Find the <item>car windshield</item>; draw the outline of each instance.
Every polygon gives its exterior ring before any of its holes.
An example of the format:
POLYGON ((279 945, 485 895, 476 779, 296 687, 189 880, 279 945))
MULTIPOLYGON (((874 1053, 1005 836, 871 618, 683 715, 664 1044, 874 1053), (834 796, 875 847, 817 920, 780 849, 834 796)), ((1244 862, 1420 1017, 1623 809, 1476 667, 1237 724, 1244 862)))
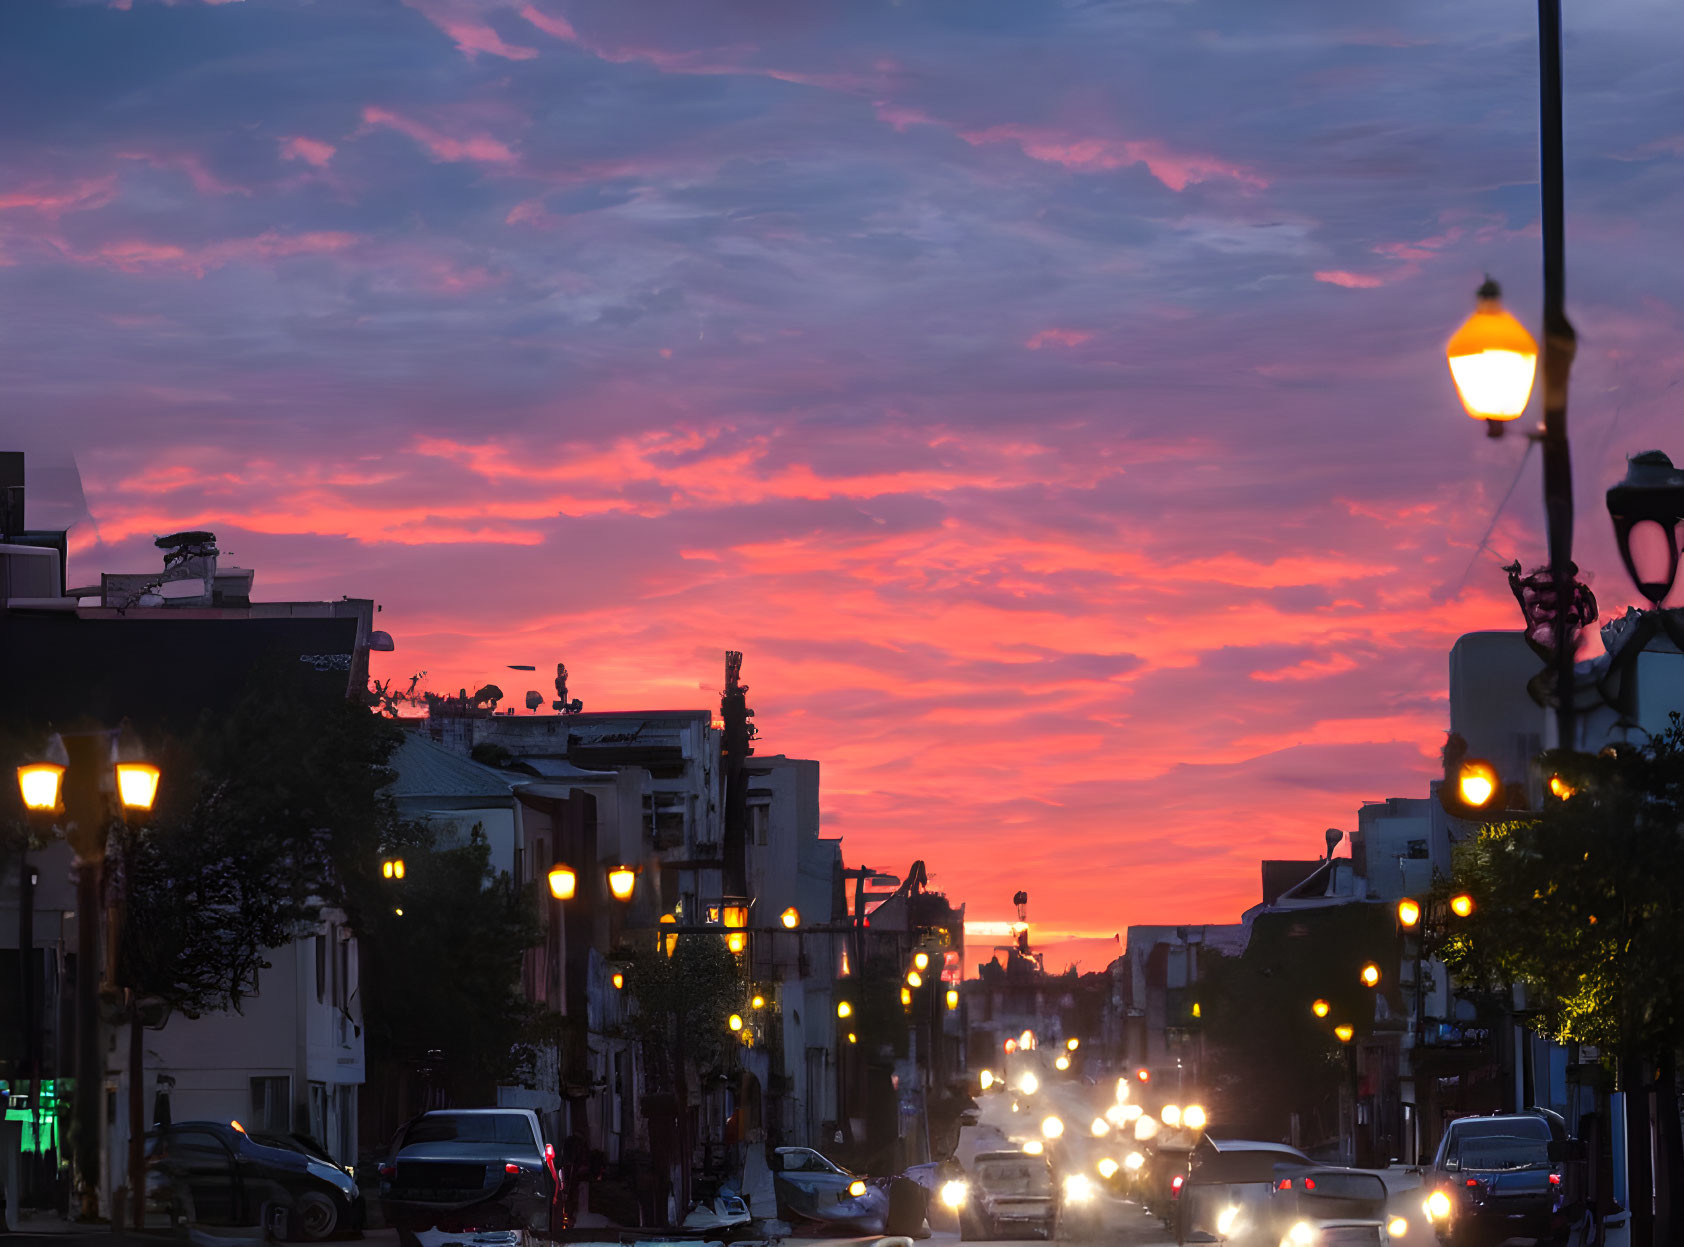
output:
POLYGON ((1051 1173, 1046 1165, 1029 1161, 1000 1160, 980 1162, 977 1167, 976 1176, 978 1183, 989 1193, 1000 1195, 1042 1196, 1050 1194, 1052 1187, 1051 1173))
POLYGON ((1461 1168, 1490 1171, 1519 1170, 1549 1165, 1547 1144, 1541 1140, 1514 1138, 1471 1139, 1461 1147, 1460 1156, 1461 1168))
POLYGON ((404 1146, 428 1143, 453 1142, 512 1146, 530 1150, 534 1147, 534 1138, 529 1122, 518 1114, 474 1114, 430 1113, 412 1125, 405 1136, 404 1146))

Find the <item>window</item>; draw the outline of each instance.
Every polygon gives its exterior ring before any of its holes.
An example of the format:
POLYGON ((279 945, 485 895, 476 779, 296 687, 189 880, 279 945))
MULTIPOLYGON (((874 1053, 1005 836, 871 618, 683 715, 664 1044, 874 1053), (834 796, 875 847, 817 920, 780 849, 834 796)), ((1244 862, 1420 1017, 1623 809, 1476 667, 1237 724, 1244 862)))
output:
POLYGON ((291 1129, 290 1079, 286 1076, 271 1077, 254 1077, 250 1079, 251 1099, 251 1121, 247 1123, 249 1128, 286 1135, 291 1129))
POLYGON ((653 818, 652 829, 653 846, 657 849, 680 847, 684 842, 688 801, 686 795, 680 792, 655 792, 652 799, 653 818))
POLYGON ((309 1123, 307 1132, 312 1139, 321 1142, 327 1138, 327 1088, 324 1082, 310 1082, 308 1086, 309 1098, 309 1123))
POLYGON ((766 804, 749 805, 748 811, 752 843, 757 846, 766 846, 769 840, 770 807, 766 804))

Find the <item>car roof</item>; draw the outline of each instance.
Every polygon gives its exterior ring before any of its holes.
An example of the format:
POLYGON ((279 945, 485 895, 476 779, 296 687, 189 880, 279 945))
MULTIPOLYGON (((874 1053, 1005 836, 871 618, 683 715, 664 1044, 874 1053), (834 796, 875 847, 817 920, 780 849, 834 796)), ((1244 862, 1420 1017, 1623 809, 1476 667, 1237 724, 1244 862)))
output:
POLYGON ((1306 1164, 1311 1164, 1309 1157, 1297 1149, 1287 1144, 1274 1142, 1237 1139, 1218 1139, 1207 1136, 1204 1142, 1213 1150, 1219 1153, 1233 1153, 1257 1151, 1262 1152, 1276 1152, 1295 1157, 1301 1157, 1306 1164))

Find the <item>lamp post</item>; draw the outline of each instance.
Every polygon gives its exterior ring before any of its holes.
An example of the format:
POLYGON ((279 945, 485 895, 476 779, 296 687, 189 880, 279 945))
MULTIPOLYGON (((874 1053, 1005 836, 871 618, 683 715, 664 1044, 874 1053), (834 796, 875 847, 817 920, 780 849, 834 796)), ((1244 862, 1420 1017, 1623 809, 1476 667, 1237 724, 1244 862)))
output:
MULTIPOLYGON (((1568 379, 1576 350, 1576 334, 1565 313, 1564 184, 1560 0, 1538 0, 1540 71, 1540 170, 1543 278, 1543 422, 1537 438, 1541 445, 1551 594, 1554 617, 1552 636, 1556 686, 1557 748, 1575 748, 1573 690, 1575 644, 1572 545, 1574 519, 1567 414, 1568 379)), ((1481 307, 1451 342, 1451 371, 1470 415, 1489 421, 1488 432, 1499 436, 1503 426, 1495 421, 1514 418, 1523 409, 1533 381, 1531 363, 1523 362, 1530 336, 1499 307, 1500 292, 1490 280, 1479 291, 1481 307), (1511 397, 1518 390, 1520 402, 1516 408, 1511 397), (1463 337, 1472 330, 1476 341, 1463 337)))
MULTIPOLYGON (((138 756, 138 749, 126 727, 116 732, 99 730, 52 737, 46 759, 18 767, 19 790, 32 818, 43 822, 62 814, 64 833, 76 856, 77 930, 75 1085, 72 1124, 72 1148, 84 1216, 97 1215, 101 1168, 100 1123, 105 1066, 100 1040, 101 908, 108 839, 114 815, 149 812, 156 796, 161 772, 138 756)), ((130 1181, 137 1226, 144 1210, 142 1095, 140 1072, 139 992, 130 990, 130 1181)), ((127 869, 132 849, 129 835, 124 835, 124 864, 127 869)))

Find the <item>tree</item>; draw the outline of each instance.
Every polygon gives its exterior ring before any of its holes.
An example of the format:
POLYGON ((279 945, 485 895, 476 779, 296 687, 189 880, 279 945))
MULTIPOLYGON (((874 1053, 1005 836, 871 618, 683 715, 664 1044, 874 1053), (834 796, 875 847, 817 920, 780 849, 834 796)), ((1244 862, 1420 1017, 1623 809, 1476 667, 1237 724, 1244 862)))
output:
POLYGON ((1560 1042, 1591 1044, 1608 1053, 1661 1064, 1684 1044, 1684 962, 1677 956, 1678 933, 1684 929, 1684 725, 1674 713, 1670 730, 1641 746, 1622 747, 1597 756, 1565 755, 1554 768, 1572 794, 1566 799, 1547 798, 1542 809, 1524 821, 1486 825, 1455 850, 1453 889, 1472 894, 1477 906, 1445 948, 1442 959, 1462 980, 1505 989, 1511 984, 1526 985, 1534 1029, 1560 1042))
POLYGON ((496 1083, 506 1081, 523 1057, 522 1045, 532 1021, 533 1009, 520 992, 523 952, 540 941, 532 892, 491 871, 489 846, 476 827, 467 844, 436 846, 426 827, 405 827, 406 878, 399 884, 385 884, 380 904, 365 905, 359 933, 363 949, 362 990, 369 1066, 395 1072, 438 1062, 444 1092, 457 1100, 487 1099, 496 1083))

